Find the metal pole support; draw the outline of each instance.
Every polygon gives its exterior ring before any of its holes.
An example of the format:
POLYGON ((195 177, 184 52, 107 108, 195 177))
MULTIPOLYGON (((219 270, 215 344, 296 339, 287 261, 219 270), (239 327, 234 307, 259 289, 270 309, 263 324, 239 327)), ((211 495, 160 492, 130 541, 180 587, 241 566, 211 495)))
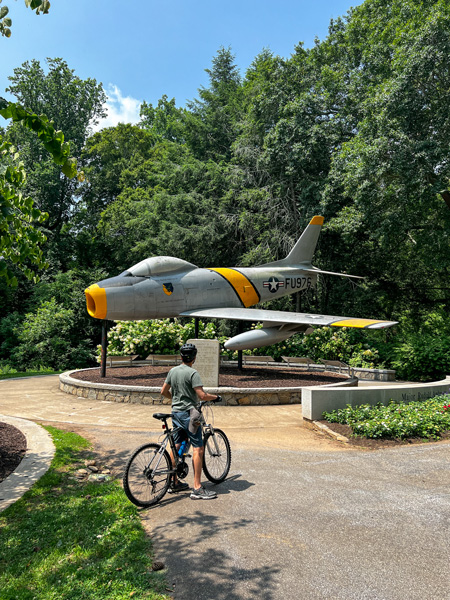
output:
POLYGON ((100 378, 105 378, 106 374, 106 367, 107 345, 107 321, 103 319, 102 324, 102 329, 101 352, 100 378))
POLYGON ((195 319, 195 339, 199 339, 199 319, 197 316, 195 319))

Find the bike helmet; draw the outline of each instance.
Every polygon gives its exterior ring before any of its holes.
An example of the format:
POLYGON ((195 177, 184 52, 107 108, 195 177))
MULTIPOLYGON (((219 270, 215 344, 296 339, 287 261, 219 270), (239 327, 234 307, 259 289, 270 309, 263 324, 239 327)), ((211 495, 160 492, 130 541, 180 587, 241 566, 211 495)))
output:
POLYGON ((197 353, 197 349, 195 345, 189 343, 183 345, 180 350, 180 354, 183 361, 184 362, 189 362, 193 361, 196 357, 197 353))

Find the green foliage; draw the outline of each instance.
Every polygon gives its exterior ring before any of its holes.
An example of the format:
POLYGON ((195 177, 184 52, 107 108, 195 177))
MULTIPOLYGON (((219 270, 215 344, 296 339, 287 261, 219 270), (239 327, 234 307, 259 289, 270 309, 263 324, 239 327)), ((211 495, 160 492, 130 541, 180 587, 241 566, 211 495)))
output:
POLYGON ((48 600, 56 597, 77 600, 81 598, 119 600, 132 597, 141 600, 163 600, 163 593, 166 582, 163 574, 152 572, 151 545, 144 531, 136 508, 128 502, 116 480, 99 483, 77 481, 73 473, 84 465, 84 460, 91 457, 89 442, 75 434, 48 427, 56 447, 56 452, 49 471, 17 502, 0 514, 0 538, 2 549, 0 580, 3 600, 23 599, 48 600))
POLYGON ((383 368, 383 362, 379 348, 381 344, 381 335, 377 332, 363 333, 357 330, 346 328, 323 327, 314 329, 312 333, 307 335, 297 334, 278 344, 257 349, 251 353, 258 355, 269 355, 279 362, 282 356, 310 357, 314 361, 320 362, 320 358, 330 360, 340 360, 354 367, 371 368, 383 368))
MULTIPOLYGON (((281 310, 402 320, 398 329, 380 333, 318 329, 310 336, 296 336, 276 346, 258 351, 278 358, 283 354, 339 359, 354 366, 396 368, 399 376, 412 380, 436 378, 449 371, 449 329, 443 320, 439 327, 421 326, 433 312, 449 314, 450 213, 441 195, 450 185, 449 127, 447 93, 449 88, 450 12, 447 0, 366 0, 342 18, 331 21, 328 36, 307 50, 300 43, 286 60, 263 49, 242 77, 230 49, 220 48, 207 71, 209 84, 199 89, 197 98, 181 109, 164 95, 156 106, 143 102, 140 126, 122 125, 99 132, 88 140, 88 127, 103 115, 104 90, 93 80, 79 80, 62 59, 50 60, 47 74, 36 60, 15 69, 9 90, 17 97, 16 118, 26 106, 28 116, 8 127, 7 138, 20 152, 28 175, 22 193, 33 198, 37 209, 50 215, 45 225, 48 284, 55 280, 58 272, 101 267, 111 276, 150 255, 173 255, 202 266, 249 266, 284 257, 314 214, 324 214, 325 224, 314 260, 320 269, 366 276, 358 286, 338 278, 320 276, 317 289, 286 301, 281 310), (44 156, 39 138, 22 123, 33 124, 42 112, 50 118, 41 125, 55 127, 54 140, 62 149, 70 138, 73 156, 80 159, 88 177, 83 184, 60 176, 60 169, 44 156)), ((21 313, 37 311, 41 301, 18 279, 25 292, 25 302, 0 291, 0 308, 21 313)), ((93 339, 99 334, 83 322, 77 340, 93 339)), ((54 297, 66 310, 76 310, 57 294, 45 293, 42 300, 54 297)), ((221 333, 232 333, 234 324, 220 324, 221 333)))
MULTIPOLYGON (((3 6, 0 10, 0 33, 2 36, 7 38, 11 37, 11 32, 12 20, 7 16, 9 13, 9 9, 7 6, 3 6)), ((48 14, 50 8, 50 4, 49 0, 25 0, 25 5, 35 11, 37 15, 42 14, 48 14)), ((0 0, 0 4, 3 2, 0 0)))
POLYGON ((6 261, 10 261, 20 269, 29 280, 35 277, 32 267, 42 268, 46 266, 41 249, 38 246, 46 241, 46 236, 36 228, 36 224, 44 222, 49 216, 35 208, 32 199, 23 195, 21 191, 25 184, 26 178, 24 168, 14 147, 0 137, 0 277, 4 277, 8 284, 13 286, 17 285, 17 280, 12 269, 6 261))
POLYGON ((226 181, 225 169, 213 161, 203 162, 195 158, 187 147, 163 140, 149 149, 145 160, 137 159, 121 176, 121 192, 102 214, 98 228, 110 262, 114 263, 116 269, 125 269, 145 256, 160 255, 172 255, 201 266, 212 266, 227 254, 230 258, 230 222, 220 212, 221 199, 226 181), (120 237, 121 243, 116 243, 120 237))
POLYGON ((175 99, 168 100, 168 96, 164 95, 159 101, 157 107, 153 107, 153 105, 144 101, 140 107, 141 127, 155 135, 159 141, 166 140, 179 143, 184 143, 185 139, 185 125, 183 120, 186 113, 185 109, 180 109, 176 107, 175 99))
POLYGON ((26 193, 32 197, 37 208, 49 214, 45 231, 48 241, 45 248, 46 257, 53 271, 66 270, 77 264, 77 234, 84 226, 76 220, 78 210, 82 209, 78 198, 80 183, 84 176, 81 172, 77 175, 77 162, 92 126, 105 114, 104 103, 106 99, 102 86, 92 79, 81 80, 63 59, 47 59, 48 68, 44 70, 38 60, 22 63, 9 78, 10 84, 7 90, 16 97, 18 104, 10 105, 9 109, 15 121, 9 124, 5 136, 17 149, 27 171, 26 193), (72 178, 61 177, 61 166, 64 173, 72 178), (45 145, 52 156, 43 151, 45 145), (37 128, 37 136, 34 129, 28 129, 28 126, 37 128), (65 139, 70 139, 70 145, 65 139))
POLYGON ((445 394, 429 400, 418 401, 407 404, 391 401, 387 407, 380 404, 374 406, 364 405, 352 407, 348 404, 346 408, 324 413, 322 417, 332 423, 338 423, 350 425, 354 435, 370 438, 392 438, 403 439, 416 437, 428 439, 439 439, 441 434, 450 430, 450 394, 445 394))
MULTIPOLYGON (((161 319, 163 320, 119 321, 108 331, 108 340, 107 355, 120 355, 137 354, 144 358, 150 354, 177 354, 180 348, 187 340, 195 338, 195 320, 183 324, 177 319, 161 319)), ((216 339, 216 332, 212 323, 199 323, 199 337, 206 339, 216 339)), ((97 353, 100 357, 100 345, 97 353)))
MULTIPOLYGON (((12 20, 8 17, 9 9, 6 5, 0 8, 0 34, 4 37, 10 38, 11 32, 10 28, 12 24, 12 20)), ((2 0, 0 0, 1 5, 2 0)))
POLYGON ((14 122, 22 122, 24 126, 35 133, 56 164, 61 166, 61 170, 67 177, 72 178, 78 174, 76 159, 70 157, 70 144, 64 140, 64 133, 60 130, 56 131, 46 115, 39 116, 24 108, 19 103, 8 102, 0 97, 0 115, 6 119, 10 119, 14 122))
POLYGON ((11 353, 17 344, 17 338, 15 331, 19 326, 25 317, 17 311, 15 311, 4 316, 0 321, 0 360, 7 360, 10 356, 11 353))
POLYGON ((89 340, 79 340, 78 332, 75 328, 75 318, 74 311, 63 307, 53 298, 47 301, 43 301, 35 313, 27 313, 23 321, 15 330, 19 343, 12 353, 11 360, 19 369, 35 367, 42 365, 59 370, 82 367, 92 361, 93 355, 89 340))
POLYGON ((42 366, 38 369, 33 369, 25 371, 19 371, 7 364, 3 365, 0 362, 0 380, 5 379, 24 377, 28 377, 40 375, 47 375, 59 373, 59 371, 55 371, 48 367, 42 367, 42 366))
POLYGON ((396 370, 398 378, 413 381, 423 381, 438 380, 444 378, 446 374, 450 373, 450 317, 443 306, 438 306, 436 310, 422 317, 419 322, 412 314, 406 314, 402 319, 400 327, 398 345, 396 346, 392 364, 396 370))

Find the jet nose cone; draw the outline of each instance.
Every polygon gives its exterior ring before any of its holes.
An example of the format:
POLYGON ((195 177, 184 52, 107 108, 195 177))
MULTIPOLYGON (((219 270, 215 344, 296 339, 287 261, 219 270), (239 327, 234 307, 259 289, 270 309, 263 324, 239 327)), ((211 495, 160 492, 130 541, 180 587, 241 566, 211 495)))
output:
POLYGON ((86 301, 87 305, 87 310, 90 316, 99 319, 105 319, 107 312, 107 306, 106 291, 104 288, 100 288, 97 284, 93 284, 85 290, 86 301))

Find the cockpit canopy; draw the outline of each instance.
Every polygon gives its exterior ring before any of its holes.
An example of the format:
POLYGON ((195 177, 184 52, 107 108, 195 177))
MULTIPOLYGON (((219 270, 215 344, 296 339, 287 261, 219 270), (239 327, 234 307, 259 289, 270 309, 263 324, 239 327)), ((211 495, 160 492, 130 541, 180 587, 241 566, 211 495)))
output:
POLYGON ((198 268, 194 265, 184 260, 172 257, 164 256, 160 256, 156 257, 150 257, 140 262, 128 269, 124 274, 127 275, 137 277, 149 277, 162 275, 168 273, 187 271, 198 268))

